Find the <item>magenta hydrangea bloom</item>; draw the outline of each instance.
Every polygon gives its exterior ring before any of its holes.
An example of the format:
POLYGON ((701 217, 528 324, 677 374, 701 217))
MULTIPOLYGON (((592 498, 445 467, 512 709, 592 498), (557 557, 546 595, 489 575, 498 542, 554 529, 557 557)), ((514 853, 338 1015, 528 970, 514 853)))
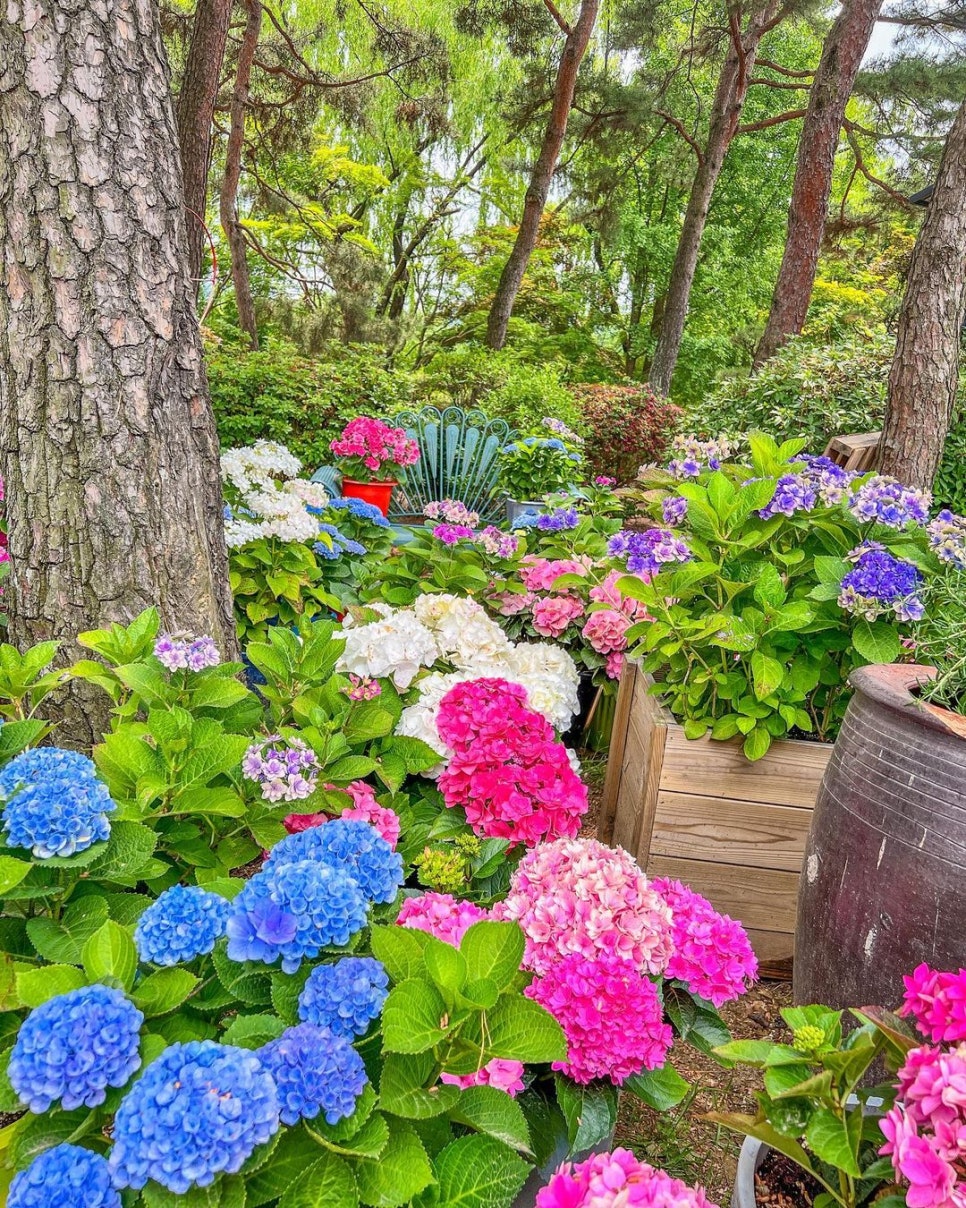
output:
POLYGON ((442 1073, 439 1078, 444 1083, 456 1085, 464 1089, 475 1086, 489 1085, 514 1097, 524 1089, 523 1075, 525 1066, 518 1061, 498 1058, 494 1058, 479 1070, 474 1073, 466 1075, 454 1075, 442 1073))
POLYGON ((616 1085, 644 1069, 656 1069, 664 1064, 674 1036, 669 1025, 664 1023, 662 1003, 656 985, 627 960, 604 952, 589 960, 575 953, 564 958, 531 984, 524 993, 545 1007, 562 1027, 568 1042, 568 1060, 552 1064, 580 1085, 601 1078, 607 1078, 616 1085))
POLYGON ((593 839, 563 839, 540 845, 525 855, 513 873, 508 897, 496 906, 493 914, 501 919, 520 922, 526 937, 525 966, 541 974, 572 953, 590 958, 608 954, 629 961, 638 970, 656 975, 664 972, 673 951, 672 912, 666 901, 651 885, 635 861, 621 848, 611 848, 593 839))
POLYGON ((396 920, 400 925, 426 932, 447 943, 458 946, 466 930, 475 923, 488 919, 490 915, 482 908, 472 902, 459 900, 448 894, 429 892, 417 897, 406 898, 396 920))
POLYGON ((659 877, 651 882, 651 888, 662 896, 672 910, 673 950, 665 971, 665 977, 683 982, 691 993, 711 1001, 717 1007, 740 996, 757 977, 758 962, 744 929, 740 923, 716 911, 709 901, 678 881, 659 877))
POLYGON ((536 1208, 717 1208, 707 1198, 702 1187, 693 1188, 659 1170, 639 1161, 630 1151, 619 1147, 611 1153, 597 1154, 578 1164, 563 1163, 547 1185, 537 1193, 536 1208))
POLYGON ((904 977, 905 992, 904 1001, 899 1013, 905 1016, 913 1016, 921 1033, 935 1043, 956 1043, 966 1040, 966 969, 960 969, 957 973, 933 970, 925 962, 916 968, 911 976, 904 977))

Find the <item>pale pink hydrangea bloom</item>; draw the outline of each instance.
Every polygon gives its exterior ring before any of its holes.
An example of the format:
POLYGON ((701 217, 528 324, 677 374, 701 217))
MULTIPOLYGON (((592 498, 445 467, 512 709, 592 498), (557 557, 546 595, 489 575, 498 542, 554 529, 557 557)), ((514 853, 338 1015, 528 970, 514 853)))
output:
POLYGON ((472 902, 457 899, 449 894, 428 892, 418 897, 406 898, 396 920, 397 924, 426 932, 447 943, 458 946, 466 930, 474 924, 490 917, 487 911, 472 902))
POLYGON ((370 824, 395 851, 400 836, 401 824, 399 816, 394 810, 380 805, 376 800, 373 787, 363 781, 354 781, 344 788, 354 802, 352 806, 341 814, 342 818, 365 821, 370 824))
POLYGON ((655 984, 630 961, 602 951, 589 959, 573 952, 552 966, 523 992, 546 1008, 563 1028, 568 1044, 567 1061, 552 1063, 554 1067, 581 1085, 599 1078, 607 1078, 616 1086, 643 1069, 653 1070, 664 1065, 673 1039, 672 1029, 663 1021, 663 1006, 655 984))
POLYGON ((593 839, 566 838, 539 845, 525 855, 513 873, 508 897, 494 908, 495 917, 521 923, 526 939, 525 966, 541 974, 572 952, 593 959, 599 954, 611 954, 630 961, 636 969, 655 975, 663 973, 673 951, 672 912, 665 899, 649 885, 648 880, 631 856, 620 848, 610 848, 593 839))
POLYGON ((461 1076, 442 1073, 439 1078, 444 1083, 456 1085, 464 1089, 475 1086, 488 1085, 505 1092, 513 1098, 524 1089, 523 1075, 524 1067, 522 1063, 514 1060, 494 1058, 481 1069, 471 1074, 461 1076))
POLYGON ((597 1154, 578 1164, 563 1162, 546 1187, 537 1192, 536 1208, 718 1208, 707 1199, 703 1187, 692 1188, 663 1172, 639 1161, 629 1150, 618 1148, 611 1153, 597 1154))
POLYGON ((497 604, 497 611, 504 616, 514 616, 531 608, 537 598, 533 592, 524 593, 506 592, 499 593, 492 597, 497 604))
POLYGON ((596 652, 601 654, 622 653, 627 645, 626 632, 633 623, 630 617, 618 610, 607 608, 591 612, 582 629, 582 635, 596 652))
POLYGON ((716 1008, 742 995, 757 976, 758 963, 745 931, 740 923, 716 911, 709 901, 678 881, 665 878, 651 880, 651 888, 662 895, 672 910, 673 951, 665 971, 665 977, 684 982, 690 992, 711 1001, 716 1008))
POLYGON ((955 1043, 966 1040, 966 968, 957 972, 932 970, 924 962, 916 968, 911 976, 904 977, 905 995, 899 1014, 914 1017, 918 1029, 934 1043, 955 1043))
POLYGON ((557 638, 567 629, 570 624, 584 615, 584 605, 580 599, 570 594, 562 594, 547 597, 537 600, 532 609, 532 623, 535 631, 545 637, 557 638))
POLYGON ((605 670, 608 677, 616 680, 620 678, 624 663, 624 655, 619 652, 615 652, 607 656, 605 664, 605 670))
POLYGON ((588 575, 591 563, 587 558, 559 560, 552 561, 529 554, 523 561, 520 571, 520 577, 525 587, 530 591, 550 591, 556 579, 565 574, 588 575))

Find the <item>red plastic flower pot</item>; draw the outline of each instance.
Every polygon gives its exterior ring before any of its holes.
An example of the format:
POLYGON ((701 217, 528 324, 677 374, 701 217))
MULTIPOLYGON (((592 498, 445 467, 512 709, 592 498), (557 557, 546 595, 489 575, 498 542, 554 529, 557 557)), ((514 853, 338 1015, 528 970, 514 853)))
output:
POLYGON ((378 508, 387 519, 393 488, 398 485, 397 480, 390 480, 363 482, 343 477, 342 482, 342 493, 344 497, 357 498, 369 503, 378 508))

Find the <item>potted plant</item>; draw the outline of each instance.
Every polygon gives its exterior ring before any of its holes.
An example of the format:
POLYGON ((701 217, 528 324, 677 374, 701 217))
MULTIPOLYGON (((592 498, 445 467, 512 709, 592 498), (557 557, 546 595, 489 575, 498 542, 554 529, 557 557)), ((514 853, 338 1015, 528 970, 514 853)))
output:
POLYGON ((500 482, 506 494, 507 521, 512 525, 526 512, 540 513, 544 496, 568 490, 576 480, 583 459, 580 450, 582 439, 559 420, 545 418, 542 425, 553 434, 548 436, 543 432, 532 433, 506 444, 501 451, 500 482))
POLYGON ((846 1032, 844 1013, 817 1005, 790 1008, 781 1012, 791 1032, 790 1043, 750 1040, 728 1042, 714 1051, 721 1061, 761 1068, 763 1079, 756 1114, 714 1113, 707 1118, 746 1136, 738 1168, 732 1208, 756 1208, 756 1173, 767 1186, 769 1160, 789 1161, 802 1170, 814 1208, 903 1208, 905 1204, 934 1208, 959 1204, 966 1190, 966 1168, 957 1138, 966 1127, 966 1106, 962 1094, 951 1091, 966 1074, 961 1042, 966 1036, 962 1005, 966 990, 966 972, 942 972, 923 966, 904 978, 906 995, 898 1016, 877 1007, 851 1011, 857 1026, 846 1032), (888 1073, 882 1085, 868 1086, 869 1077, 884 1066, 888 1073), (913 1017, 912 1027, 902 1016, 913 1017))
POLYGON ((923 587, 924 618, 916 628, 914 658, 921 665, 869 666, 852 673, 854 693, 819 794, 806 847, 806 876, 801 883, 795 989, 799 1001, 820 997, 836 1006, 881 1000, 902 971, 924 961, 941 966, 962 961, 962 919, 966 914, 966 826, 962 790, 966 768, 966 617, 963 574, 966 521, 944 511, 926 527, 930 545, 942 568, 923 587), (835 976, 826 966, 834 951, 835 976))
POLYGON ((380 420, 369 417, 357 417, 346 425, 340 437, 331 442, 330 447, 335 454, 342 477, 342 495, 361 499, 378 507, 387 516, 393 488, 399 483, 386 468, 413 466, 419 459, 418 443, 408 436, 403 428, 394 428, 380 420))
POLYGON ((861 665, 898 659, 924 611, 921 586, 940 568, 925 529, 929 500, 879 476, 858 478, 823 458, 801 456, 802 441, 776 442, 764 434, 752 433, 748 462, 723 462, 719 443, 680 442, 669 470, 650 470, 641 481, 643 504, 656 526, 643 532, 620 532, 609 545, 633 573, 618 585, 629 597, 642 603, 649 617, 627 633, 638 669, 624 678, 605 794, 604 835, 632 849, 649 870, 685 878, 753 930, 760 958, 791 957, 799 874, 812 807, 849 699, 849 675, 861 665))

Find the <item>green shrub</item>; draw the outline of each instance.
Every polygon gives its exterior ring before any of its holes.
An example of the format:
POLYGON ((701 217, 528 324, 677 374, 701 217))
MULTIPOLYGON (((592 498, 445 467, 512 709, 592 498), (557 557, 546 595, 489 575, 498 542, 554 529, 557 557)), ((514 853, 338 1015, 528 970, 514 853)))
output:
POLYGON ((324 360, 305 358, 285 344, 250 353, 224 345, 208 351, 208 374, 220 441, 224 448, 249 445, 259 438, 283 442, 302 462, 308 472, 332 460, 329 442, 338 435, 347 420, 362 413, 385 417, 411 402, 412 378, 407 373, 386 368, 380 350, 366 346, 343 346, 324 360))
POLYGON ((935 505, 939 507, 947 507, 959 514, 966 514, 966 409, 962 405, 963 384, 961 380, 960 390, 961 402, 958 414, 952 424, 944 445, 943 457, 935 479, 933 488, 935 505))
POLYGON ((894 339, 883 334, 857 334, 820 347, 801 337, 792 340, 754 377, 722 384, 700 404, 686 411, 683 427, 700 435, 739 435, 750 430, 763 430, 780 440, 805 437, 809 451, 821 453, 832 436, 877 430, 882 424, 894 339))

